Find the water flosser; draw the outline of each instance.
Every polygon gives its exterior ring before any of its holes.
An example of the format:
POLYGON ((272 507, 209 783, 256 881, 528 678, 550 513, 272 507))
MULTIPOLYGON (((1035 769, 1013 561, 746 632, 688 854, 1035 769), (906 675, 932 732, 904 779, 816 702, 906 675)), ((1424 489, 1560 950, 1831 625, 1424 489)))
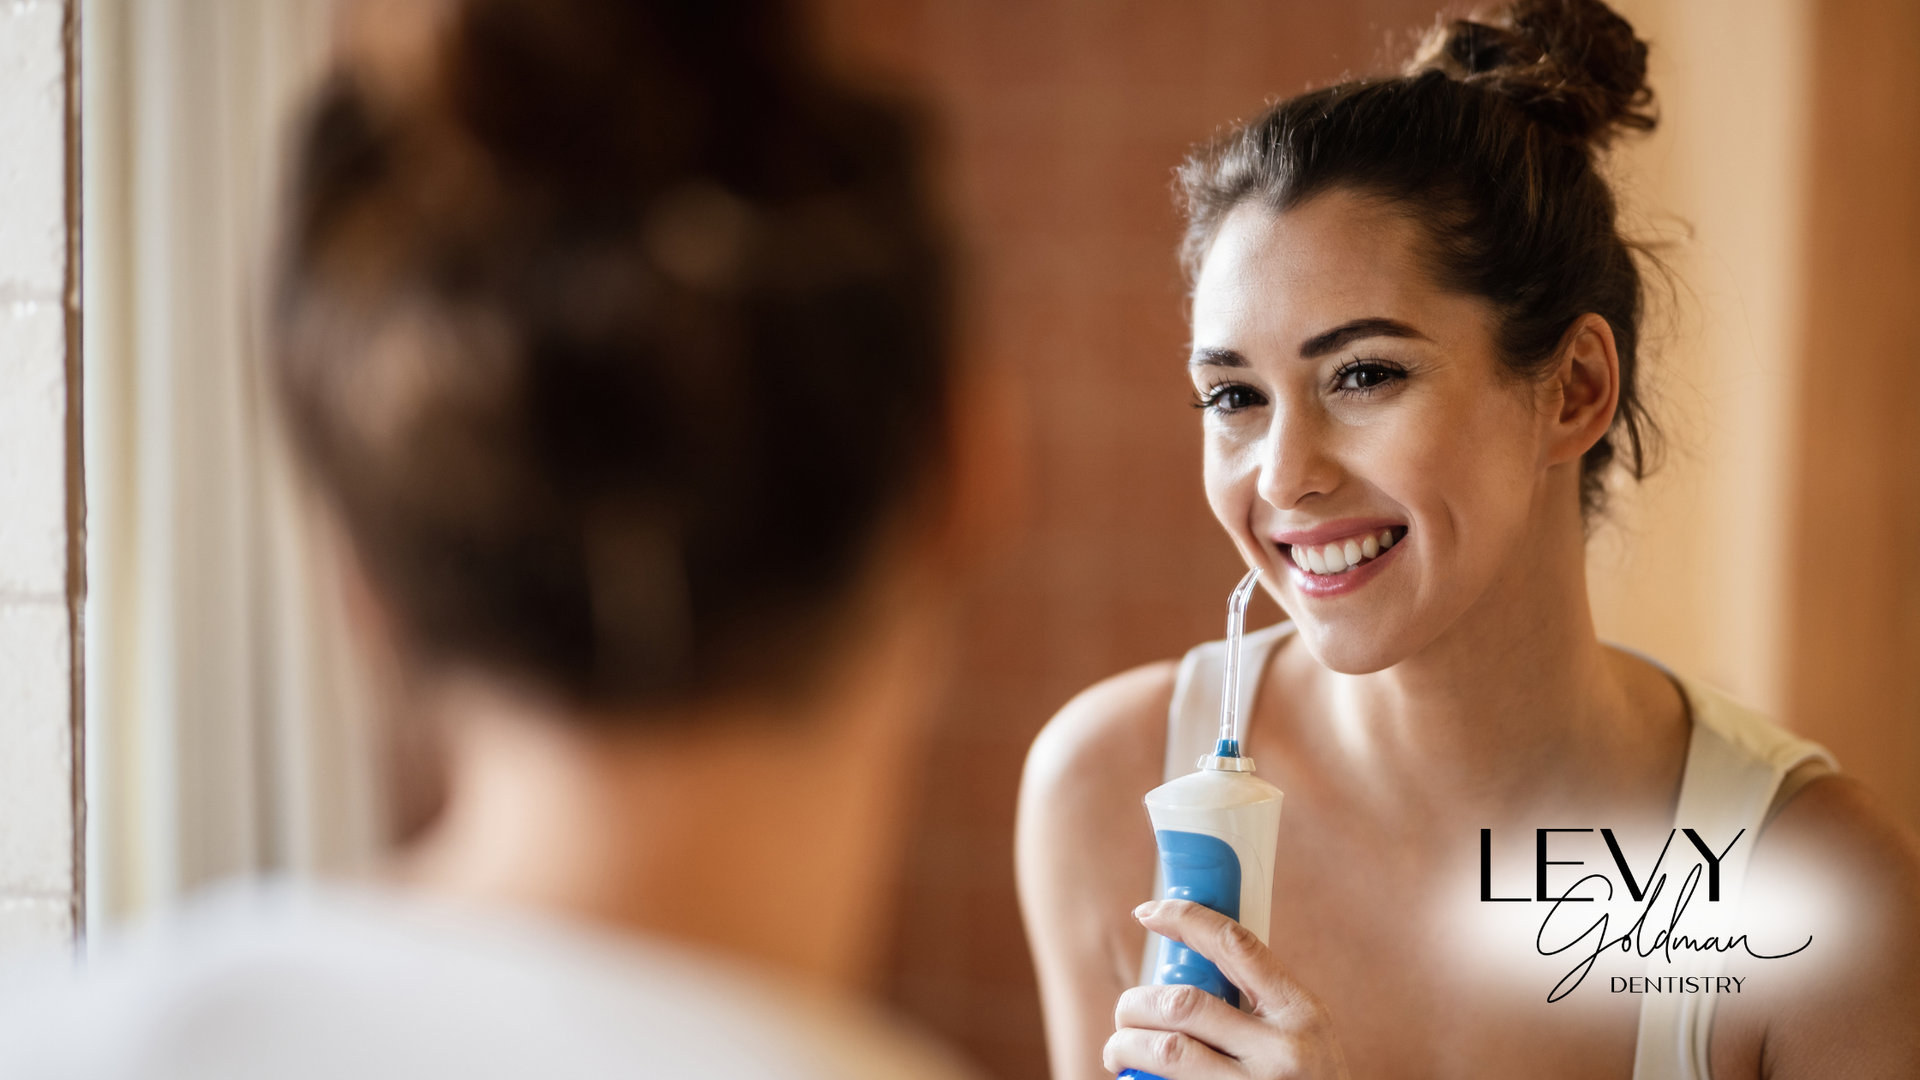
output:
MULTIPOLYGON (((1165 899, 1189 899, 1240 922, 1264 944, 1268 941, 1273 871, 1283 793, 1254 775, 1254 762, 1239 753, 1239 671, 1244 614, 1260 571, 1254 568, 1241 581, 1230 598, 1220 732, 1213 754, 1199 758, 1197 771, 1151 790, 1144 799, 1155 833, 1165 899)), ((1239 1007, 1240 995, 1215 964, 1180 942, 1162 939, 1152 979, 1153 985, 1195 985, 1239 1007)), ((1160 1080, 1139 1070, 1123 1070, 1121 1080, 1160 1080)))

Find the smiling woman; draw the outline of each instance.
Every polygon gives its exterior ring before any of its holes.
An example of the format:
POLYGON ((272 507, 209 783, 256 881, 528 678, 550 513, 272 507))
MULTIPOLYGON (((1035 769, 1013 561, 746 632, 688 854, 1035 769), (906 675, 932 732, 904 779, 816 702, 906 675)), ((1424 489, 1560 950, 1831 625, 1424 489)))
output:
POLYGON ((1057 1078, 1131 1069, 1166 1077, 1518 1076, 1675 1078, 1906 1075, 1920 1060, 1920 1039, 1902 1019, 1920 1002, 1920 863, 1913 840, 1815 745, 1793 737, 1709 687, 1596 639, 1584 572, 1588 522, 1601 510, 1608 471, 1646 472, 1652 429, 1637 390, 1641 279, 1599 163, 1615 136, 1653 127, 1643 42, 1598 0, 1518 0, 1491 20, 1444 23, 1402 75, 1346 83, 1283 101, 1183 167, 1193 346, 1188 365, 1203 420, 1206 494, 1217 519, 1292 621, 1247 637, 1244 748, 1288 797, 1275 864, 1270 948, 1221 915, 1172 896, 1145 905, 1155 852, 1136 807, 1146 789, 1190 771, 1211 733, 1222 654, 1218 643, 1099 683, 1064 708, 1033 746, 1022 793, 1018 864, 1057 1078), (1190 986, 1139 987, 1142 929, 1180 940, 1217 964, 1247 1003, 1243 1012, 1190 986), (1566 875, 1576 838, 1547 836, 1603 831, 1608 847, 1585 862, 1618 867, 1636 907, 1615 921, 1611 877, 1566 875), (1523 857, 1517 840, 1537 859, 1537 891, 1493 890, 1494 867, 1523 857), (1726 996, 1609 991, 1633 986, 1745 988, 1726 996))
POLYGON ((1280 215, 1251 204, 1222 220, 1194 292, 1195 361, 1190 365, 1206 415, 1207 487, 1216 514, 1251 562, 1289 571, 1281 595, 1327 667, 1353 675, 1377 669, 1435 639, 1501 581, 1534 604, 1551 597, 1575 611, 1584 605, 1584 581, 1564 573, 1564 559, 1579 562, 1583 539, 1580 491, 1596 473, 1590 449, 1613 422, 1620 383, 1617 340, 1606 320, 1589 313, 1573 319, 1549 355, 1561 360, 1545 377, 1515 374, 1499 347, 1500 321, 1482 297, 1442 287, 1420 263, 1427 240, 1414 220, 1377 196, 1331 191, 1280 215), (1350 595, 1337 612, 1299 601, 1350 595), (1387 556, 1369 558, 1362 544, 1385 539, 1387 556))

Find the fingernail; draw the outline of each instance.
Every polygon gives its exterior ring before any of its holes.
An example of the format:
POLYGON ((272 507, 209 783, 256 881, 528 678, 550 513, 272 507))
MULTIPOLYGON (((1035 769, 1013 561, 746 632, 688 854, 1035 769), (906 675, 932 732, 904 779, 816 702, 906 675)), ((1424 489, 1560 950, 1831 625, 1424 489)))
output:
POLYGON ((1158 908, 1158 901, 1150 901, 1138 905, 1132 912, 1133 916, 1138 920, 1150 916, 1158 908))

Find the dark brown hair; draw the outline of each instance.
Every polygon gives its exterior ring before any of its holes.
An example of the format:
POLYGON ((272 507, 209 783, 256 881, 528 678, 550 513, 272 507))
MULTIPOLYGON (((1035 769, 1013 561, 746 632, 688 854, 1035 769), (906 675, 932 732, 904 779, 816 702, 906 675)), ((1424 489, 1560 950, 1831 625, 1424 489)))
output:
POLYGON ((1582 509, 1591 514, 1603 503, 1605 471, 1618 459, 1637 480, 1649 470, 1654 432, 1637 381, 1643 296, 1636 250, 1618 231, 1615 199, 1595 160, 1620 131, 1649 132, 1656 124, 1646 73, 1647 48, 1626 22, 1598 0, 1516 0, 1485 21, 1456 20, 1440 23, 1401 76, 1344 82, 1285 100, 1190 159, 1177 175, 1189 223, 1181 255, 1193 278, 1228 212, 1250 200, 1278 213, 1328 191, 1349 190, 1404 204, 1427 229, 1430 267, 1443 287, 1489 300, 1499 319, 1497 342, 1504 364, 1516 375, 1529 378, 1543 372, 1574 320, 1589 312, 1605 318, 1614 333, 1620 362, 1620 399, 1612 428, 1582 459, 1582 509))
POLYGON ((277 290, 275 373, 300 454, 343 519, 361 563, 421 661, 485 666, 595 708, 656 705, 737 690, 786 691, 819 667, 887 524, 938 470, 947 384, 944 260, 918 175, 914 131, 901 111, 835 85, 796 44, 794 20, 771 0, 469 0, 455 4, 403 70, 346 60, 315 98, 299 138, 277 290))

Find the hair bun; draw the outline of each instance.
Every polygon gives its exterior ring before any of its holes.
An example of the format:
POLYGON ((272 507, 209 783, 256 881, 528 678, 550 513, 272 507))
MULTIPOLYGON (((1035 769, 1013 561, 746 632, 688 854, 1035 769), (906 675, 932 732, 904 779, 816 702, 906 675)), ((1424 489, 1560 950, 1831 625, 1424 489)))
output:
POLYGON ((1455 20, 1441 23, 1427 38, 1409 67, 1409 74, 1435 70, 1465 82, 1481 84, 1507 95, 1535 119, 1581 141, 1603 148, 1622 130, 1649 131, 1658 123, 1647 81, 1647 45, 1636 36, 1631 25, 1599 0, 1514 0, 1483 21, 1455 20))

